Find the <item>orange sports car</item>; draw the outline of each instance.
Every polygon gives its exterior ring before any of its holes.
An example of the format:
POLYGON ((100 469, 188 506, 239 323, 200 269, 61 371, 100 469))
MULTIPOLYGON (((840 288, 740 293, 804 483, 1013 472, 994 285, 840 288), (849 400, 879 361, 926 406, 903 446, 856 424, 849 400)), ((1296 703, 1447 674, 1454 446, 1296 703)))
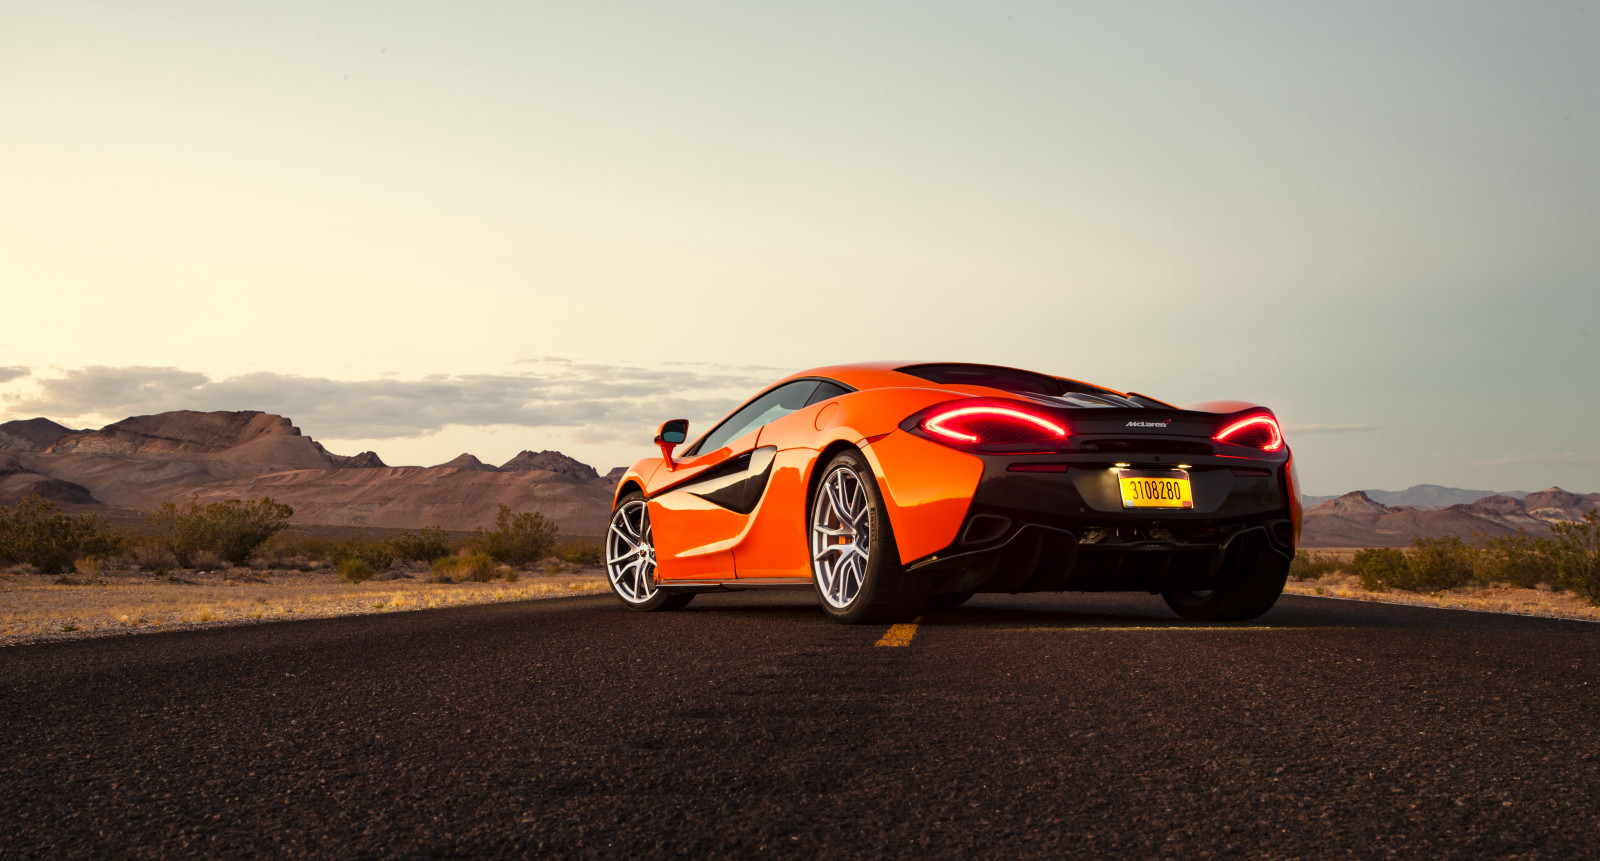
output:
POLYGON ((679 609, 700 592, 769 588, 814 590, 825 615, 838 622, 886 622, 910 619, 928 607, 954 607, 979 592, 1132 591, 1159 593, 1180 617, 1203 621, 1247 620, 1265 613, 1280 596, 1298 540, 1302 513, 1292 457, 1272 410, 1240 402, 1211 402, 1180 408, 1151 397, 1030 371, 976 364, 903 362, 842 365, 805 371, 778 382, 735 410, 686 448, 688 421, 666 421, 655 438, 661 455, 640 460, 620 479, 605 544, 609 581, 625 607, 642 611, 679 609))

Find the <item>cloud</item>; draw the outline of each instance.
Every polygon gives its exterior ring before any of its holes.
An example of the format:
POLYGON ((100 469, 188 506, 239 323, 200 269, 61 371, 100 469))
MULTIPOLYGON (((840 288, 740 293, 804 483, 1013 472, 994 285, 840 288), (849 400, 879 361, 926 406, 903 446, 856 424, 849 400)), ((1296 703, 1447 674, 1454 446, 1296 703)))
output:
POLYGON ((1285 428, 1286 433, 1298 435, 1351 433, 1374 431, 1380 428, 1367 424, 1337 424, 1333 425, 1317 424, 1308 424, 1306 425, 1292 425, 1285 428))
POLYGON ((17 366, 7 366, 5 367, 0 367, 0 383, 6 382, 31 375, 31 370, 25 367, 17 366))
POLYGON ((87 415, 117 416, 181 410, 260 410, 287 416, 313 436, 335 439, 387 439, 421 436, 451 425, 476 426, 501 425, 579 429, 586 439, 607 439, 668 418, 690 417, 702 423, 719 417, 781 373, 756 375, 732 368, 692 370, 546 360, 537 370, 521 374, 437 375, 411 381, 391 378, 350 381, 262 372, 215 380, 204 374, 170 367, 85 367, 57 377, 37 379, 33 391, 7 396, 9 411, 66 418, 87 415))
POLYGON ((1600 455, 1571 452, 1564 452, 1559 454, 1549 455, 1537 454, 1509 455, 1498 458, 1474 461, 1474 466, 1520 466, 1524 465, 1547 466, 1600 466, 1600 455))

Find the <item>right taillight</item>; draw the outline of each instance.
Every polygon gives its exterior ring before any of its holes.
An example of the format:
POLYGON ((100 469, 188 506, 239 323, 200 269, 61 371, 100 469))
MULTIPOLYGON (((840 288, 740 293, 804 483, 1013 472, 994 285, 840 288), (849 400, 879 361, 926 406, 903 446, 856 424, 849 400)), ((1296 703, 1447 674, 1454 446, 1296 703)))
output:
POLYGON ((1214 438, 1218 442, 1248 447, 1270 452, 1277 452, 1283 448, 1284 442, 1280 427, 1275 418, 1269 415, 1257 415, 1242 419, 1229 425, 1217 433, 1214 438))

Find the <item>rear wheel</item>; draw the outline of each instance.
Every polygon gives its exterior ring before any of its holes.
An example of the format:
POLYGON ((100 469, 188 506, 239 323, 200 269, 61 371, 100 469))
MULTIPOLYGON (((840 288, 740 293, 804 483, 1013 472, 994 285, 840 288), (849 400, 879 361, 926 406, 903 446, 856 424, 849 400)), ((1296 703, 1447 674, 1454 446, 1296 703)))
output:
POLYGON ((655 576, 655 551, 647 504, 642 493, 634 492, 624 497, 613 513, 608 529, 605 544, 608 579, 614 592, 628 609, 642 612, 676 610, 688 605, 694 594, 671 594, 660 589, 655 576))
POLYGON ((872 472, 858 452, 841 452, 825 465, 810 510, 809 539, 813 577, 822 609, 831 620, 842 623, 879 623, 911 620, 926 606, 931 590, 930 580, 907 573, 900 564, 899 552, 872 472))
POLYGON ((1207 622, 1246 621, 1257 618, 1269 611, 1281 595, 1286 584, 1289 563, 1272 556, 1257 561, 1243 577, 1209 591, 1192 591, 1170 590, 1162 593, 1165 602, 1178 615, 1186 620, 1207 622))

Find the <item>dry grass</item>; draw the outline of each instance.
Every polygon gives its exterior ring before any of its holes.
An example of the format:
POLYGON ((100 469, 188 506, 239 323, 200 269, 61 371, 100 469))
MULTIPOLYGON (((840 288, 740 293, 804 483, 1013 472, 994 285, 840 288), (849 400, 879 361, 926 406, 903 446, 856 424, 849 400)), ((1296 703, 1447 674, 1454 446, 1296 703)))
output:
POLYGON ((238 568, 210 573, 179 571, 170 579, 126 572, 107 572, 89 586, 56 585, 56 576, 20 572, 0 574, 0 645, 111 634, 175 629, 209 625, 378 613, 589 594, 608 589, 603 572, 593 568, 558 577, 536 575, 515 580, 474 583, 433 583, 417 572, 408 580, 348 582, 333 572, 260 571, 238 568))
POLYGON ((1504 584, 1488 586, 1471 585, 1458 589, 1429 594, 1395 590, 1378 592, 1366 591, 1355 576, 1339 571, 1314 580, 1288 582, 1285 594, 1341 598, 1345 599, 1512 614, 1600 621, 1600 606, 1594 606, 1581 596, 1562 590, 1520 588, 1504 584))

